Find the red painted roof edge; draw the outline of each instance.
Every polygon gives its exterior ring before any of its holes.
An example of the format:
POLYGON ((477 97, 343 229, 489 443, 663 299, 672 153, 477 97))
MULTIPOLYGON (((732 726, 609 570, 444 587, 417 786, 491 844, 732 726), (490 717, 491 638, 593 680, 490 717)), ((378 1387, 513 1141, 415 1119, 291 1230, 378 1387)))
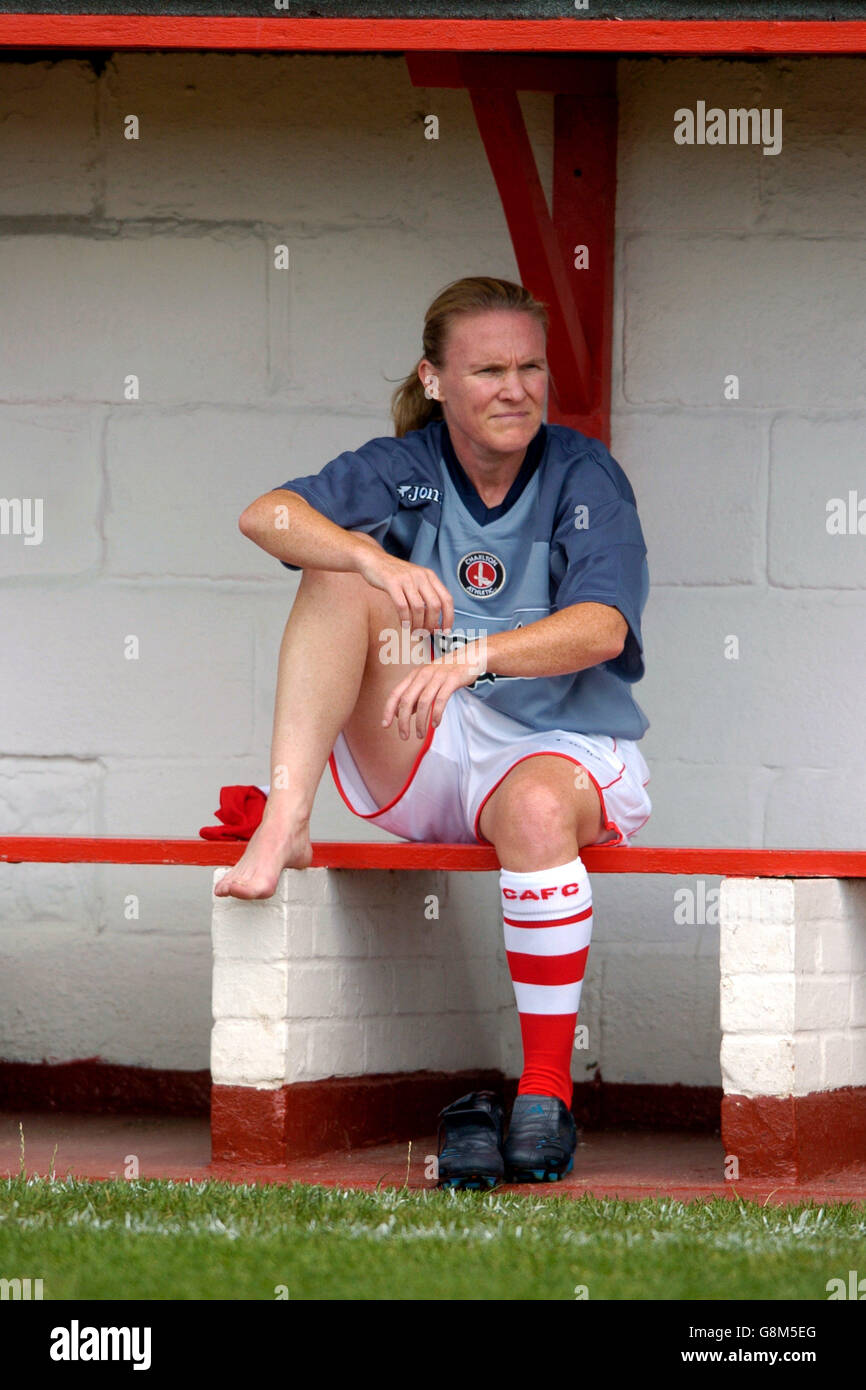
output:
POLYGON ((731 53, 841 53, 866 51, 866 21, 809 19, 761 20, 578 19, 573 17, 547 19, 319 18, 159 15, 64 15, 12 13, 0 15, 0 46, 57 48, 216 49, 311 51, 466 51, 731 53))

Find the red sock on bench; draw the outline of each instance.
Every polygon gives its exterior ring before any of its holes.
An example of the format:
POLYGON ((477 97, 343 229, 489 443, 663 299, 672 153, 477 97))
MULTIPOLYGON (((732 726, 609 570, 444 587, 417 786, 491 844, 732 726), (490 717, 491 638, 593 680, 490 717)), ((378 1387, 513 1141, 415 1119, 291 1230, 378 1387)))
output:
POLYGON ((552 869, 523 873, 503 869, 500 873, 506 951, 520 1017, 525 1062, 517 1093, 559 1096, 568 1107, 572 1098, 571 1062, 577 1016, 592 927, 592 901, 590 879, 579 855, 575 860, 552 869))

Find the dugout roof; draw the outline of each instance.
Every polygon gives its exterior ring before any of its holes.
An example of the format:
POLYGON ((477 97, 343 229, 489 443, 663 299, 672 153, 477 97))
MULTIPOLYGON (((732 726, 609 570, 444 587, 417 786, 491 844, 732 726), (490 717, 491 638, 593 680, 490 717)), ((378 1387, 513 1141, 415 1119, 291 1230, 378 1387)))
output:
POLYGON ((490 19, 570 19, 577 24, 604 19, 626 21, 643 19, 736 21, 749 19, 775 21, 788 19, 841 21, 866 18, 866 0, 779 0, 773 4, 762 0, 728 0, 724 3, 702 3, 698 0, 629 0, 611 4, 609 0, 591 0, 586 10, 576 10, 571 0, 314 0, 288 0, 283 9, 277 9, 273 0, 148 0, 90 0, 82 4, 71 0, 6 0, 0 6, 1 14, 117 15, 258 17, 262 19, 401 18, 421 20, 431 18, 490 19))
POLYGON ((697 0, 589 0, 588 9, 575 9, 575 0, 283 0, 215 0, 0 0, 0 61, 117 49, 404 53, 412 83, 422 88, 461 87, 467 89, 506 217, 522 283, 551 307, 548 359, 551 370, 550 418, 609 442, 614 221, 617 134, 616 57, 624 53, 749 56, 866 53, 866 0, 701 3, 697 0), (520 89, 554 92, 554 174, 552 208, 547 206, 518 100, 520 89), (570 270, 576 248, 587 255, 594 274, 576 278, 570 270), (573 227, 580 227, 580 248, 574 247, 573 227))

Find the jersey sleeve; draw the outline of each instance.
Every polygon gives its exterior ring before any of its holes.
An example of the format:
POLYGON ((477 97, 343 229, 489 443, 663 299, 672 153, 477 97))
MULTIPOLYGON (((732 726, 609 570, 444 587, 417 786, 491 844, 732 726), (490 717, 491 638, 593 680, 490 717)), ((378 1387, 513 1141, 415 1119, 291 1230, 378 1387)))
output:
MULTIPOLYGON (((329 520, 346 529, 363 531, 382 542, 399 507, 394 465, 396 456, 394 439, 384 437, 371 440, 353 451, 345 451, 326 464, 318 474, 288 480, 277 488, 295 492, 329 520)), ((295 571, 301 567, 280 560, 285 568, 295 571)))
POLYGON ((582 602, 597 602, 617 608, 629 625, 623 651, 605 665, 626 681, 635 682, 644 675, 641 617, 649 591, 647 552, 633 492, 624 472, 599 442, 595 440, 597 469, 574 468, 563 490, 551 551, 554 564, 553 605, 555 611, 582 602))

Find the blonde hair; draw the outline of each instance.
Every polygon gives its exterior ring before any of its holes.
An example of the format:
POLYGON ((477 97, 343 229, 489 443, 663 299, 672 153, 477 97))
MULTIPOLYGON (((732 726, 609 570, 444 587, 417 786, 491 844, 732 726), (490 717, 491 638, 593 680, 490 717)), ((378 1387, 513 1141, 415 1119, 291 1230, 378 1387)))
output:
POLYGON ((391 398, 391 413, 398 439, 413 430, 422 428, 435 418, 444 418, 441 403, 426 396, 424 387, 418 375, 418 367, 425 358, 440 369, 444 364, 451 324, 458 316, 485 310, 516 310, 530 314, 541 326, 546 338, 549 322, 546 305, 520 285, 503 279, 479 276, 462 278, 447 285, 430 304, 426 312, 422 337, 423 352, 412 371, 394 391, 391 398))

